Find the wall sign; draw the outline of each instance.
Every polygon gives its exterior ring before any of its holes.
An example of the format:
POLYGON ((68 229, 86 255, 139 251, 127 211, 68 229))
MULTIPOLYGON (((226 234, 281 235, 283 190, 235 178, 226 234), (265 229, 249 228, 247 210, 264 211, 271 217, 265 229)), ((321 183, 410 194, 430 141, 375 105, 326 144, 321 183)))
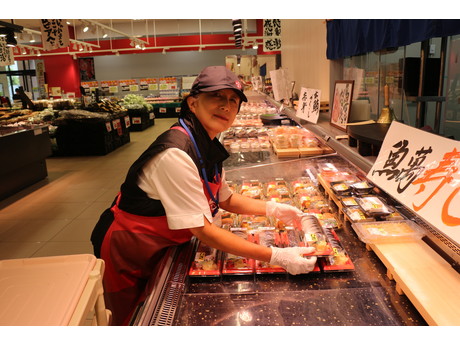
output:
POLYGON ((316 124, 318 120, 319 116, 320 108, 320 103, 321 91, 316 89, 301 88, 298 104, 296 116, 303 119, 316 124))
POLYGON ((460 244, 460 175, 460 142, 445 138, 393 121, 388 131, 377 159, 367 176, 372 181, 396 199, 419 215, 426 221, 438 229, 455 242, 460 244))

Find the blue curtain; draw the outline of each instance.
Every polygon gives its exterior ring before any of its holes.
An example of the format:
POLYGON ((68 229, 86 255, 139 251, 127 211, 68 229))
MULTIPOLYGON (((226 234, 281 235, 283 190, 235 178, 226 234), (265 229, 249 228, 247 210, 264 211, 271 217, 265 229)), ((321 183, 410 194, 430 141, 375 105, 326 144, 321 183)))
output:
POLYGON ((327 22, 327 50, 326 54, 328 59, 339 59, 363 54, 388 48, 395 48, 426 40, 435 37, 453 36, 460 33, 460 20, 434 19, 336 19, 327 22))

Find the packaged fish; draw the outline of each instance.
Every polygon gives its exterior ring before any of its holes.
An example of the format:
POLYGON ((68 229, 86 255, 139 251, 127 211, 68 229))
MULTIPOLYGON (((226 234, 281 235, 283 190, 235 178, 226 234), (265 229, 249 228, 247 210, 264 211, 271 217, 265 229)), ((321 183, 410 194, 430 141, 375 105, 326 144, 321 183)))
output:
POLYGON ((353 222, 364 222, 375 221, 375 218, 369 216, 365 213, 361 209, 360 207, 346 207, 348 208, 344 208, 344 212, 349 219, 353 222))
POLYGON ((382 199, 376 196, 366 196, 368 197, 363 197, 357 198, 357 201, 359 205, 363 210, 365 212, 369 215, 371 216, 380 215, 388 215, 392 213, 393 211, 382 199))
MULTIPOLYGON (((245 275, 254 273, 254 260, 228 253, 223 253, 222 258, 223 263, 222 266, 222 274, 227 275, 245 275)), ((231 229, 232 233, 248 241, 248 234, 246 230, 235 228, 236 229, 231 229)))
POLYGON ((367 181, 358 181, 360 182, 356 182, 350 185, 354 192, 358 194, 367 194, 372 192, 374 188, 374 185, 367 181))
POLYGON ((369 243, 391 242, 408 241, 420 240, 424 235, 424 230, 414 222, 407 220, 402 220, 400 221, 383 221, 364 223, 355 223, 351 225, 362 242, 369 243))
POLYGON ((194 259, 190 268, 189 273, 190 276, 220 276, 220 266, 221 262, 219 253, 216 249, 212 248, 200 241, 197 248, 194 259))

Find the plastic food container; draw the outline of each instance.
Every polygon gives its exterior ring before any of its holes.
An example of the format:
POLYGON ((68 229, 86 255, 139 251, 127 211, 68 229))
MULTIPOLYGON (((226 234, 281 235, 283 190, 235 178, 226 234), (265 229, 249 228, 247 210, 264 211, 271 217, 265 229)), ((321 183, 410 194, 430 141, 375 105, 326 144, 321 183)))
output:
POLYGON ((357 198, 359 205, 367 214, 371 216, 378 215, 388 215, 392 213, 393 211, 383 200, 378 197, 374 196, 369 196, 365 197, 357 198))
POLYGON ((362 242, 373 244, 373 243, 392 242, 405 241, 418 240, 424 236, 424 230, 414 222, 407 220, 403 220, 401 221, 386 221, 363 223, 355 223, 351 225, 362 242))
POLYGON ((348 195, 350 194, 352 190, 349 184, 344 182, 345 181, 338 181, 336 182, 331 182, 331 188, 335 194, 340 195, 348 195))
POLYGON ((344 209, 344 211, 348 217, 352 222, 370 222, 375 221, 375 219, 366 215, 359 207, 349 207, 344 209))
POLYGON ((361 181, 351 184, 351 186, 352 190, 358 194, 366 194, 371 193, 374 187, 374 185, 373 185, 367 181, 361 181))

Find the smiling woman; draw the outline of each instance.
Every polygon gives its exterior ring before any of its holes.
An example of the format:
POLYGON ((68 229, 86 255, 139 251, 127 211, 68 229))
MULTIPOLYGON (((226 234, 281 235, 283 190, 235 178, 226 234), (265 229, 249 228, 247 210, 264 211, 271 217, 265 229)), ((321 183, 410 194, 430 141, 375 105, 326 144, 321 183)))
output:
POLYGON ((201 93, 196 96, 192 96, 187 99, 187 102, 190 109, 195 115, 209 134, 210 138, 213 139, 220 133, 228 129, 232 124, 238 112, 240 104, 242 102, 236 92, 230 89, 223 89, 223 90, 201 93))
POLYGON ((187 242, 194 236, 210 247, 235 255, 251 258, 281 266, 293 274, 311 272, 316 262, 316 257, 305 258, 300 255, 313 252, 313 248, 271 248, 250 242, 221 228, 219 209, 241 214, 274 216, 286 224, 300 223, 301 211, 295 207, 270 201, 257 200, 232 192, 225 180, 225 171, 221 164, 229 155, 217 138, 217 134, 229 128, 237 115, 241 102, 247 101, 238 78, 224 66, 212 66, 204 69, 193 83, 190 94, 182 103, 179 121, 163 134, 133 163, 121 188, 111 207, 102 214, 91 236, 96 256, 100 256, 105 262, 104 288, 107 307, 113 312, 113 325, 126 325, 135 307, 144 298, 145 286, 168 247, 187 242))

